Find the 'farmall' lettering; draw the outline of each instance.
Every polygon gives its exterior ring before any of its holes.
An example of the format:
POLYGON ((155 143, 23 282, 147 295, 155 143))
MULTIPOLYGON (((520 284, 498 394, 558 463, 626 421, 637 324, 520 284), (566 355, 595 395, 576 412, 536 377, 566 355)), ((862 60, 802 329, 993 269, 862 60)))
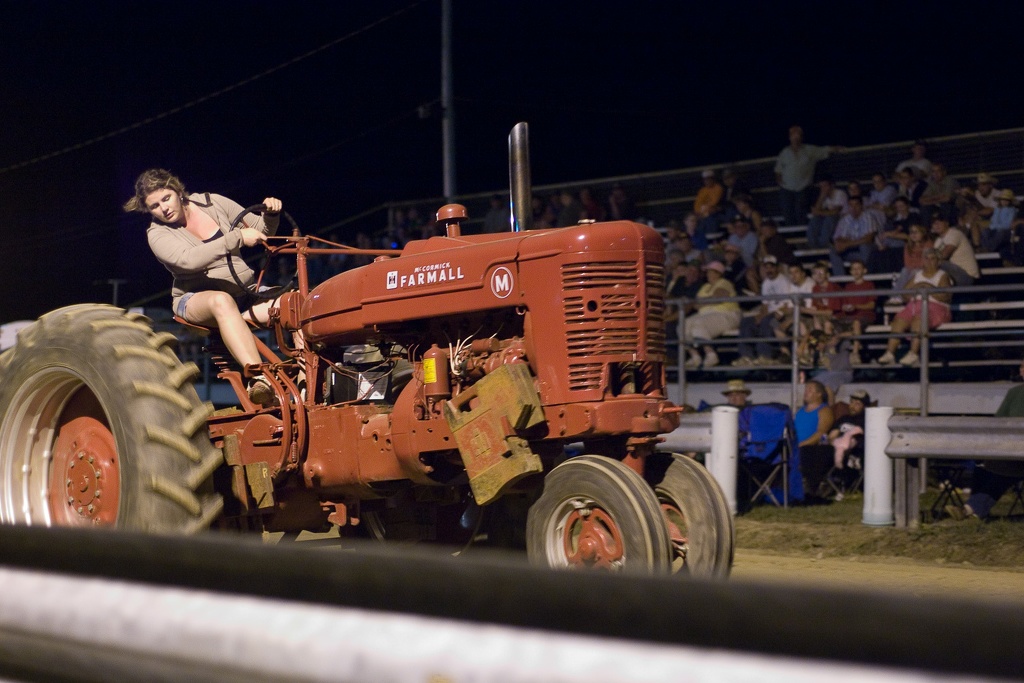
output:
POLYGON ((386 289, 395 289, 434 284, 464 279, 464 274, 460 266, 452 267, 450 263, 442 263, 416 267, 411 274, 401 274, 397 271, 391 271, 387 272, 386 289))

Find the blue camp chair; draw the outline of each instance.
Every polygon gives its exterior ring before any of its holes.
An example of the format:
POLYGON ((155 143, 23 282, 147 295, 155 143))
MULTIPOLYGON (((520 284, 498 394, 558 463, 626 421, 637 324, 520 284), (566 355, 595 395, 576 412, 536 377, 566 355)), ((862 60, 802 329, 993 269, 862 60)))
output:
POLYGON ((763 496, 777 506, 787 507, 791 501, 802 501, 804 497, 802 476, 799 464, 799 450, 796 444, 792 412, 788 405, 777 403, 768 403, 744 407, 739 414, 739 461, 756 489, 749 500, 751 504, 763 496))

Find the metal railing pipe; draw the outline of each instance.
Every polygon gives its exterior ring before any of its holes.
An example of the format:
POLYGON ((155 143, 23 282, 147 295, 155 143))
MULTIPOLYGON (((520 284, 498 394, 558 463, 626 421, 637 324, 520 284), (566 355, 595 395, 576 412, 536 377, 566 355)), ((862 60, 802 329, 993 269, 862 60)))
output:
POLYGON ((895 459, 918 458, 1009 460, 1024 460, 1024 418, 1012 418, 977 416, 949 416, 935 417, 904 415, 894 415, 888 422, 892 436, 885 450, 889 457, 895 459))
POLYGON ((896 526, 901 528, 918 526, 920 513, 919 501, 927 459, 988 460, 1024 460, 1024 452, 1020 445, 1024 437, 1024 418, 1013 418, 978 416, 951 416, 935 417, 904 415, 895 415, 887 421, 892 437, 885 450, 888 457, 895 460, 895 498, 896 526))
POLYGON ((713 444, 712 421, 712 414, 708 412, 682 414, 680 418, 680 426, 672 432, 664 435, 664 441, 658 445, 658 450, 670 452, 698 452, 705 453, 710 452, 713 444))

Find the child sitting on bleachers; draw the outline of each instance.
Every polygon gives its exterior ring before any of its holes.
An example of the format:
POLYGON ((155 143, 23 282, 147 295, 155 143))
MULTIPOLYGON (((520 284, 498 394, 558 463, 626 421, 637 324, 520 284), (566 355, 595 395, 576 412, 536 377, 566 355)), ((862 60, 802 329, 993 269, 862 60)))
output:
POLYGON ((875 289, 875 285, 865 280, 867 270, 864 263, 858 260, 853 260, 850 265, 849 270, 853 280, 845 285, 843 289, 850 294, 841 299, 840 311, 836 314, 836 324, 840 330, 852 332, 853 338, 850 359, 850 363, 856 365, 861 364, 860 350, 862 345, 857 337, 863 334, 864 328, 874 323, 876 316, 876 301, 874 296, 857 295, 857 293, 875 289))

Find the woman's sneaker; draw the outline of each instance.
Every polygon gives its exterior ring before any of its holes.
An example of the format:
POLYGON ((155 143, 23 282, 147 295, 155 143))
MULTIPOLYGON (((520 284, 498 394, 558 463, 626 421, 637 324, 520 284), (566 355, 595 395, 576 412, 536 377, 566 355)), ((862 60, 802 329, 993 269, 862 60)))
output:
POLYGON ((887 351, 885 354, 878 358, 878 363, 884 365, 892 365, 897 363, 896 358, 892 352, 887 351))
POLYGON ((260 406, 266 406, 270 405, 274 402, 275 396, 272 388, 268 380, 262 375, 258 375, 250 380, 247 389, 248 396, 253 403, 260 406))
POLYGON ((919 355, 913 352, 909 352, 902 357, 899 361, 901 365, 908 366, 913 366, 919 363, 919 355))

